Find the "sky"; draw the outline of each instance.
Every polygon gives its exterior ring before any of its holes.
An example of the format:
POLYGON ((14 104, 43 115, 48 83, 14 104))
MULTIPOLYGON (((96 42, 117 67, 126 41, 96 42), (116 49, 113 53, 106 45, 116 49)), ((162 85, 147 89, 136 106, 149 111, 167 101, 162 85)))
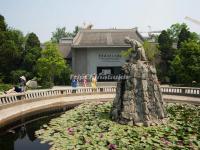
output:
POLYGON ((66 27, 67 31, 73 32, 75 25, 82 26, 84 22, 87 24, 91 23, 95 26, 93 28, 103 29, 106 28, 131 28, 138 27, 138 30, 142 32, 148 31, 161 30, 168 28, 175 23, 181 23, 185 22, 189 26, 190 30, 196 32, 200 35, 200 26, 194 23, 184 19, 186 15, 195 19, 200 20, 200 12, 199 8, 200 4, 200 0, 0 0, 0 14, 4 16, 8 25, 11 27, 21 30, 25 34, 32 32, 37 34, 41 42, 44 42, 50 40, 53 31, 55 31, 57 27, 66 27), (151 25, 151 28, 147 27, 151 25))

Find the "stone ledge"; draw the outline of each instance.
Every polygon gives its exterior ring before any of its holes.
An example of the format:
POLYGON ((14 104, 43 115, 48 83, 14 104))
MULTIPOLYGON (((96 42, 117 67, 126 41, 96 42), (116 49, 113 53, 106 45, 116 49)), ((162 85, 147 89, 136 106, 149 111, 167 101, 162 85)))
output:
POLYGON ((0 116, 0 128, 11 122, 15 121, 17 119, 21 118, 26 115, 31 113, 44 111, 48 109, 52 109, 58 107, 62 108, 62 107, 70 105, 77 105, 85 102, 100 101, 109 101, 113 100, 114 96, 115 95, 109 94, 101 94, 97 95, 85 95, 85 97, 83 96, 65 97, 59 98, 49 99, 41 101, 34 101, 26 103, 17 103, 19 104, 12 107, 9 107, 3 110, 0 110, 0 114, 3 116, 0 116), (108 96, 109 95, 111 96, 108 96))
MULTIPOLYGON (((41 103, 42 102, 49 101, 57 99, 58 101, 53 103, 42 106, 38 106, 37 108, 33 108, 29 110, 26 111, 20 110, 20 112, 16 113, 14 113, 8 117, 3 119, 0 119, 0 128, 7 124, 12 122, 27 115, 39 112, 39 113, 44 111, 47 110, 53 109, 66 106, 74 105, 86 102, 99 101, 111 101, 114 99, 115 95, 116 94, 107 94, 97 93, 92 95, 89 93, 88 93, 84 95, 74 96, 73 97, 79 97, 79 99, 77 100, 73 99, 74 100, 67 99, 71 97, 72 98, 72 95, 69 95, 65 97, 60 97, 52 99, 47 99, 42 101, 40 100, 33 100, 29 101, 29 100, 23 103, 22 102, 20 103, 11 105, 3 110, 1 110, 0 111, 0 118, 2 118, 2 111, 4 111, 4 114, 6 114, 6 112, 5 111, 8 110, 7 114, 8 112, 9 114, 9 109, 12 109, 12 107, 16 107, 19 106, 19 110, 21 105, 29 105, 34 103, 37 102, 41 103), (85 99, 84 96, 88 96, 92 98, 89 99, 85 99), (80 100, 80 96, 82 99, 84 100, 80 100)), ((196 105, 200 105, 200 98, 189 97, 181 96, 167 95, 163 95, 164 101, 167 103, 188 103, 196 105)))
MULTIPOLYGON (((78 96, 83 95, 81 96, 87 95, 91 95, 104 94, 108 94, 105 92, 97 93, 98 92, 94 93, 74 93, 67 95, 63 95, 49 96, 32 99, 26 100, 21 100, 11 103, 4 104, 0 105, 0 110, 1 110, 11 107, 23 104, 30 103, 43 100, 52 99, 65 97, 78 96)), ((108 93, 111 94, 113 93, 108 93)))

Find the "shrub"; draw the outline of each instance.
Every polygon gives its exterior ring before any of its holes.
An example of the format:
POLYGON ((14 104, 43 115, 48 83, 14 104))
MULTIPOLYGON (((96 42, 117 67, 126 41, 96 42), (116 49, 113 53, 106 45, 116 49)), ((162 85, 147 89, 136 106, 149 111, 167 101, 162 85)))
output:
POLYGON ((0 91, 6 91, 12 88, 13 86, 10 84, 6 84, 0 83, 0 91))

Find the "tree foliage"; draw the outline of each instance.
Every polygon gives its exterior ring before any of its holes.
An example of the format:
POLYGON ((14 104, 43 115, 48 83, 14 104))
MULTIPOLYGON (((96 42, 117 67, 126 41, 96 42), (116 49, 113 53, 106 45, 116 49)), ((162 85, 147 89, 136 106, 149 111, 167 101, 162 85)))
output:
POLYGON ((147 57, 150 62, 155 63, 157 58, 158 58, 158 57, 160 53, 160 52, 156 44, 151 43, 147 41, 144 41, 143 46, 145 50, 145 52, 147 57))
POLYGON ((65 27, 61 27, 63 28, 56 28, 56 31, 52 32, 52 36, 51 41, 57 43, 59 43, 59 40, 66 37, 73 37, 73 33, 67 32, 65 27))
POLYGON ((45 78, 46 82, 50 82, 53 83, 54 79, 55 76, 59 76, 62 72, 65 68, 66 70, 65 60, 64 60, 59 52, 57 44, 48 42, 45 44, 45 48, 46 49, 42 50, 42 57, 38 59, 37 63, 37 67, 38 75, 44 80, 45 78))
POLYGON ((129 48, 126 50, 121 51, 120 55, 121 53, 121 57, 122 56, 126 58, 128 58, 128 56, 135 50, 133 48, 129 48))
POLYGON ((178 50, 181 46, 181 43, 190 39, 190 36, 191 34, 188 28, 184 27, 185 28, 182 28, 180 33, 178 37, 178 41, 177 46, 178 50))
POLYGON ((27 36, 27 39, 25 45, 25 50, 28 50, 36 47, 40 47, 40 43, 39 39, 36 34, 32 32, 33 33, 29 33, 27 36))
MULTIPOLYGON (((45 82, 48 81, 49 83, 53 82, 54 76, 56 84, 61 84, 65 83, 69 80, 69 76, 71 72, 71 70, 59 53, 56 44, 47 43, 44 51, 43 52, 40 46, 40 41, 35 33, 29 33, 25 37, 21 31, 8 27, 3 16, 0 14, 0 83, 7 83, 18 84, 20 76, 24 75, 28 80, 36 76, 37 77, 41 77, 41 82, 45 82)), ((79 29, 77 27, 73 34, 77 33, 79 29)), ((61 33, 66 30, 61 28, 61 33)), ((60 33, 60 29, 58 32, 60 33)))
POLYGON ((31 72, 31 78, 36 75, 36 63, 39 57, 40 59, 41 55, 41 52, 42 48, 40 46, 40 42, 36 34, 35 33, 31 33, 27 35, 26 38, 24 53, 23 64, 23 68, 29 72, 31 72))
POLYGON ((68 37, 71 38, 75 37, 77 33, 78 33, 81 28, 82 27, 76 26, 75 27, 75 28, 73 32, 69 32, 65 30, 67 29, 64 27, 60 28, 56 28, 56 31, 52 32, 52 36, 51 41, 56 43, 60 43, 59 42, 60 39, 68 37))
POLYGON ((178 83, 182 83, 191 84, 192 82, 193 81, 200 82, 200 47, 200 43, 193 40, 189 40, 182 43, 181 47, 178 54, 176 56, 171 63, 171 67, 173 72, 176 77, 178 83))
MULTIPOLYGON (((147 41, 144 41, 143 45, 145 52, 146 55, 148 60, 153 63, 155 63, 156 58, 159 54, 159 51, 157 46, 155 45, 157 44, 153 44, 147 41)), ((133 51, 134 53, 134 49, 132 48, 128 48, 130 49, 124 50, 120 53, 123 57, 127 58, 133 51)))
POLYGON ((194 33, 195 32, 190 32, 188 26, 184 23, 181 24, 177 23, 171 26, 166 32, 163 31, 160 35, 158 39, 159 44, 159 48, 161 52, 161 61, 158 72, 160 72, 159 77, 163 82, 167 77, 168 80, 169 78, 171 83, 191 83, 191 80, 196 80, 193 75, 196 74, 195 71, 199 70, 197 69, 199 64, 197 63, 198 57, 199 57, 197 53, 196 54, 192 54, 192 56, 188 53, 195 49, 195 46, 197 50, 198 49, 195 45, 195 43, 198 45, 200 39, 198 34, 194 33), (176 49, 172 48, 172 44, 177 44, 177 48, 176 49), (196 63, 196 67, 194 67, 192 63, 196 63), (186 68, 197 68, 192 70, 186 68), (186 52, 189 56, 185 56, 186 52), (187 45, 188 43, 191 47, 191 48, 187 45), (193 72, 193 74, 189 73, 193 72))
POLYGON ((68 64, 66 63, 65 62, 66 66, 63 70, 62 70, 60 74, 55 76, 54 81, 55 85, 70 85, 71 84, 70 77, 72 73, 72 71, 68 64))
POLYGON ((169 74, 170 62, 173 58, 174 54, 174 49, 172 47, 172 42, 173 42, 171 38, 170 37, 169 33, 167 31, 163 30, 159 36, 158 39, 160 53, 161 59, 161 61, 159 65, 159 73, 161 74, 158 74, 159 78, 162 82, 169 82, 169 74))
POLYGON ((2 31, 6 31, 7 26, 5 22, 4 15, 3 17, 0 13, 0 33, 2 31))
POLYGON ((26 78, 30 77, 30 73, 25 70, 21 69, 16 69, 18 70, 14 70, 10 72, 10 76, 11 78, 12 84, 16 84, 19 83, 19 79, 21 76, 25 76, 26 78))
POLYGON ((159 36, 158 38, 159 48, 161 52, 161 58, 164 60, 170 60, 170 59, 172 56, 172 40, 169 35, 164 29, 159 36))
POLYGON ((173 42, 176 42, 174 43, 178 42, 178 41, 179 37, 178 39, 180 33, 183 28, 187 29, 188 31, 188 28, 186 24, 184 23, 181 24, 177 23, 172 25, 171 25, 169 29, 167 29, 167 31, 169 35, 173 42))
MULTIPOLYGON (((23 39, 23 35, 21 31, 9 28, 5 28, 7 29, 4 31, 0 31, 0 72, 3 78, 3 81, 9 83, 11 80, 10 72, 13 70, 15 70, 20 67, 22 59, 22 53, 23 47, 22 49, 23 39)), ((4 23, 5 25, 5 22, 4 23)))
POLYGON ((75 37, 81 28, 82 27, 76 26, 75 27, 75 28, 73 32, 73 37, 75 37))

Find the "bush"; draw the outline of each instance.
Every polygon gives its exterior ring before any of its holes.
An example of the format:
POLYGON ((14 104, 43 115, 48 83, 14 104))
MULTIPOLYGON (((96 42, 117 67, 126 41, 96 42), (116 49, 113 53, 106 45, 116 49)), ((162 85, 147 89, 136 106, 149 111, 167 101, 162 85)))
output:
POLYGON ((12 83, 16 84, 19 83, 19 79, 21 76, 25 76, 26 78, 30 78, 31 77, 31 73, 30 73, 25 70, 15 70, 10 73, 11 74, 12 82, 12 83))
POLYGON ((67 65, 66 64, 67 67, 63 70, 59 76, 55 76, 54 81, 55 85, 70 85, 71 81, 70 78, 70 74, 71 76, 72 72, 71 68, 67 65))
POLYGON ((50 81, 45 81, 43 80, 40 84, 42 89, 52 88, 54 85, 54 83, 50 81))
POLYGON ((6 91, 12 88, 13 86, 10 84, 6 84, 0 83, 0 91, 3 91, 1 92, 6 91))

